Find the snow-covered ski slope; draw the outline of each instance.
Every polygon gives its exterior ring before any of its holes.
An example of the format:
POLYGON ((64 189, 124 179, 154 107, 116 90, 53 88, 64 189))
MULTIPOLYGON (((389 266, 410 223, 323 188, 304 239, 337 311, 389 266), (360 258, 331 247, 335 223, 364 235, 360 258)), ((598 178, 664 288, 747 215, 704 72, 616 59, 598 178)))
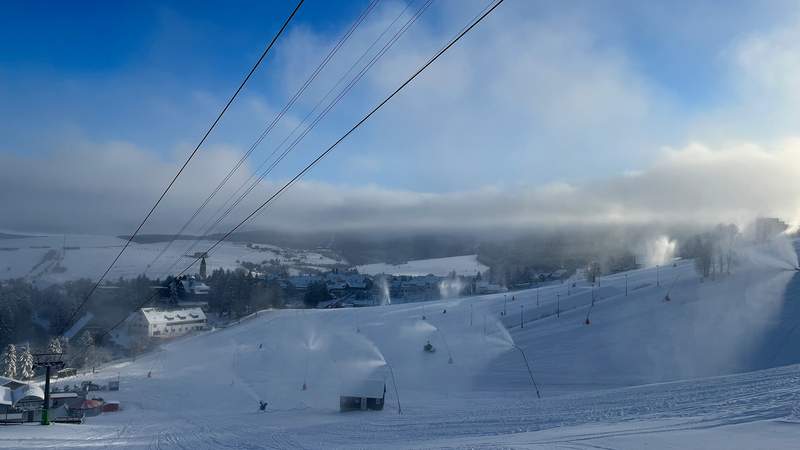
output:
POLYGON ((26 448, 416 448, 797 448, 800 430, 793 411, 800 403, 800 281, 793 257, 753 252, 732 275, 701 283, 690 260, 672 267, 648 268, 602 278, 595 289, 583 281, 512 293, 434 302, 354 309, 265 311, 235 326, 177 340, 134 362, 121 362, 69 381, 74 384, 83 379, 109 380, 121 376, 121 391, 103 394, 107 400, 121 400, 124 411, 87 419, 85 425, 19 426, 0 429, 0 448, 26 448), (337 412, 340 386, 367 377, 387 377, 387 406, 382 412, 337 412), (513 345, 525 350, 543 398, 538 400, 521 355, 513 345), (266 412, 258 412, 258 399, 270 402, 266 412), (437 348, 435 354, 422 351, 427 340, 437 348), (585 324, 593 294, 596 302, 585 324))
MULTIPOLYGON (((18 238, 0 239, 0 279, 21 278, 46 284, 82 278, 97 279, 120 250, 126 241, 112 236, 88 235, 43 235, 18 238)), ((168 242, 144 243, 132 243, 105 279, 131 278, 142 274, 145 269, 148 276, 154 278, 176 273, 186 268, 194 259, 193 254, 207 249, 215 242, 201 239, 192 247, 194 241, 176 240, 157 261, 156 258, 166 246, 168 242)), ((323 267, 342 262, 316 252, 285 249, 269 245, 234 242, 222 242, 207 259, 210 270, 218 268, 233 269, 240 267, 240 262, 260 263, 276 259, 292 267, 323 267)))

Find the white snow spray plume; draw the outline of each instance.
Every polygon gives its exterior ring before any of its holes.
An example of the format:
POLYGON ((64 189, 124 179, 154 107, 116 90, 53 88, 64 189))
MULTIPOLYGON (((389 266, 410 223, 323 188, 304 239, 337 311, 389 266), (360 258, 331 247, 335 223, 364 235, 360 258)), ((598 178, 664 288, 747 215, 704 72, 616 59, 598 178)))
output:
POLYGON ((380 305, 387 305, 391 304, 391 295, 388 282, 386 276, 382 276, 377 279, 377 283, 379 288, 380 294, 380 305))
POLYGON ((454 298, 459 296, 463 290, 465 284, 458 278, 453 279, 447 279, 443 280, 438 283, 438 287, 441 298, 454 298))
MULTIPOLYGON (((305 409, 331 410, 337 408, 339 395, 348 385, 372 379, 383 380, 386 374, 386 361, 381 350, 363 333, 356 333, 349 324, 353 317, 330 310, 305 310, 297 313, 280 313, 281 319, 270 323, 268 327, 257 321, 248 324, 249 331, 239 338, 251 340, 250 346, 240 346, 242 353, 249 349, 249 353, 236 361, 234 386, 250 398, 268 400, 270 411, 305 409)), ((235 331, 244 333, 244 328, 235 331)))
POLYGON ((437 331, 437 327, 436 327, 427 321, 413 321, 413 322, 401 325, 400 329, 400 333, 405 334, 411 334, 409 335, 417 334, 421 336, 428 335, 437 331))
POLYGON ((798 259, 797 254, 789 237, 784 234, 780 234, 765 242, 741 248, 737 252, 743 262, 761 266, 767 268, 792 270, 798 267, 798 259))
POLYGON ((658 265, 663 265, 671 263, 674 257, 677 244, 677 241, 671 239, 667 236, 662 235, 648 241, 644 244, 641 251, 643 258, 642 263, 647 267, 652 267, 658 265))
POLYGON ((371 372, 384 367, 387 363, 383 354, 377 346, 367 337, 362 333, 338 333, 331 335, 332 339, 332 343, 328 351, 331 351, 331 355, 336 364, 337 370, 340 376, 343 380, 351 379, 357 376, 365 377, 371 375, 371 372))
MULTIPOLYGON (((791 242, 782 235, 770 241, 756 244, 741 241, 732 247, 735 262, 729 275, 726 270, 704 280, 695 273, 687 274, 670 292, 671 301, 667 303, 662 300, 644 319, 614 329, 611 335, 602 337, 614 341, 639 339, 641 344, 604 355, 602 364, 615 365, 632 377, 633 382, 651 382, 710 376, 769 368, 786 358, 791 359, 793 350, 783 344, 791 337, 786 334, 787 322, 792 319, 785 317, 786 291, 796 273, 797 257, 791 242)), ((597 345, 597 339, 585 345, 597 345)))
POLYGON ((311 327, 305 330, 306 335, 304 340, 306 349, 313 351, 319 349, 320 345, 320 340, 316 328, 311 327))
POLYGON ((487 342, 494 342, 511 347, 517 346, 507 329, 499 319, 493 317, 489 323, 487 334, 487 342))
POLYGON ((231 354, 232 358, 231 369, 232 386, 243 392, 253 400, 257 402, 262 399, 249 383, 244 380, 239 376, 240 367, 239 360, 240 362, 241 345, 232 339, 230 341, 233 348, 231 354))

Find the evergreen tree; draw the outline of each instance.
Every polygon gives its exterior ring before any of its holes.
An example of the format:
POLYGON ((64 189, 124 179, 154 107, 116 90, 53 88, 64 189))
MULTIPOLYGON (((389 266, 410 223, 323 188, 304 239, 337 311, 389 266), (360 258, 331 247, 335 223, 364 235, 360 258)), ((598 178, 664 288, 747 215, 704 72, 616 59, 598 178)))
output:
POLYGON ((63 353, 62 345, 61 343, 61 339, 57 337, 52 337, 48 345, 48 352, 51 353, 63 353))
POLYGON ((84 366, 93 366, 97 358, 97 354, 94 337, 92 335, 89 331, 85 331, 81 336, 79 343, 82 349, 83 356, 82 361, 78 361, 84 366))
POLYGON ((21 380, 27 380, 31 379, 35 376, 34 367, 34 359, 32 354, 30 350, 30 346, 26 345, 22 350, 18 357, 18 362, 17 366, 19 370, 19 375, 21 380))
POLYGON ((3 359, 3 376, 9 378, 17 378, 17 354, 15 346, 12 344, 8 344, 5 351, 3 359))
POLYGON ((327 301, 331 299, 331 297, 326 285, 324 282, 314 282, 309 285, 304 296, 303 301, 307 308, 314 308, 321 302, 327 301))

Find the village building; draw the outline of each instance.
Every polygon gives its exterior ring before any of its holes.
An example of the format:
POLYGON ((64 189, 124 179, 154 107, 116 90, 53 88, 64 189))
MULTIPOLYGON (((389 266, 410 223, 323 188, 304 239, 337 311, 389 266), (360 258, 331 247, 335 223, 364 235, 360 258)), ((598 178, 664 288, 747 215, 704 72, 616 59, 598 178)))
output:
POLYGON ((181 286, 184 292, 189 295, 194 296, 200 296, 207 295, 210 290, 209 286, 200 280, 193 276, 189 276, 187 277, 182 277, 180 280, 181 286))
POLYGON ((507 288, 498 284, 492 283, 488 281, 483 280, 475 282, 475 293, 480 295, 500 293, 507 292, 508 290, 507 288))
POLYGON ((201 308, 165 309, 149 307, 150 308, 142 308, 127 318, 127 326, 129 337, 137 336, 151 338, 168 338, 180 336, 191 332, 206 329, 207 325, 207 317, 201 308))
POLYGON ((38 385, 0 376, 0 423, 30 422, 35 420, 34 414, 35 410, 40 409, 44 396, 44 392, 38 385))
POLYGON ((367 276, 360 274, 349 274, 345 277, 345 281, 348 289, 353 290, 366 290, 368 287, 368 283, 369 279, 367 276))
POLYGON ((298 291, 302 292, 308 289, 311 284, 316 283, 323 280, 318 276, 312 275, 298 275, 296 276, 290 276, 288 282, 292 287, 298 291))

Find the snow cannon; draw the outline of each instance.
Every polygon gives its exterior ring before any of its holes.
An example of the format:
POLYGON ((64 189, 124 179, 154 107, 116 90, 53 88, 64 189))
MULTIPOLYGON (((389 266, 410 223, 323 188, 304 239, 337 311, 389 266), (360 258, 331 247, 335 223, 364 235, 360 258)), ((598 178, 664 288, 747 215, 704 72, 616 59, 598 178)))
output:
POLYGON ((430 353, 435 353, 435 347, 429 342, 431 341, 427 341, 423 348, 425 352, 430 353))

